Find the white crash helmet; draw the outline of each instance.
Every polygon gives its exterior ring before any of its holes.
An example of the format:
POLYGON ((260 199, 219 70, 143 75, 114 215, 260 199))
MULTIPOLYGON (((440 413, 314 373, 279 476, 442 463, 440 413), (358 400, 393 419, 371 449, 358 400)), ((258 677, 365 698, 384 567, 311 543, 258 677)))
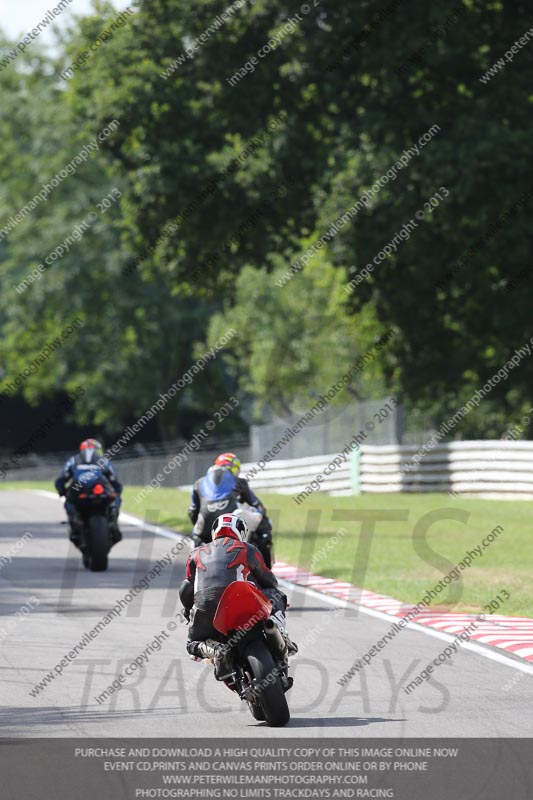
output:
POLYGON ((236 539, 243 542, 247 540, 248 534, 248 527, 242 518, 237 514, 232 513, 230 514, 221 514, 214 522, 212 528, 212 539, 215 540, 219 538, 226 537, 236 539))

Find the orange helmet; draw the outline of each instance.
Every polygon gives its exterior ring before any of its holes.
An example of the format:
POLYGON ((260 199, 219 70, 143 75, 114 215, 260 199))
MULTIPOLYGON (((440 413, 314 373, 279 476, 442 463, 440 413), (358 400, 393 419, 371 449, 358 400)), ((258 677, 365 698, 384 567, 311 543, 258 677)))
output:
POLYGON ((236 477, 238 477, 240 471, 241 463, 239 458, 233 453, 228 452, 219 455, 214 462, 215 466, 224 467, 228 469, 236 477))
POLYGON ((84 459, 86 463, 92 463, 96 454, 100 459, 103 455, 103 449, 102 445, 98 440, 92 439, 87 439, 82 442, 79 449, 82 454, 84 459))
POLYGON ((214 522, 212 528, 212 539, 215 540, 219 538, 226 537, 236 539, 243 542, 246 541, 248 534, 248 529, 246 524, 242 518, 236 514, 222 514, 214 522))

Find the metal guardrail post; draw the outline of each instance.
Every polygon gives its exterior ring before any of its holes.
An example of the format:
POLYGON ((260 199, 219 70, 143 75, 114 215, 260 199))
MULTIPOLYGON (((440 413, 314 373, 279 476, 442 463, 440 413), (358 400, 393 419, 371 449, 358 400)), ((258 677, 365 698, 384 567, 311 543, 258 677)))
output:
POLYGON ((351 481, 353 493, 354 495, 358 495, 361 493, 360 489, 361 457, 361 452, 359 447, 352 453, 351 460, 351 481))
POLYGON ((405 429, 405 417, 403 400, 401 395, 397 395, 398 404, 396 408, 395 421, 395 430, 396 440, 399 445, 403 444, 405 429))

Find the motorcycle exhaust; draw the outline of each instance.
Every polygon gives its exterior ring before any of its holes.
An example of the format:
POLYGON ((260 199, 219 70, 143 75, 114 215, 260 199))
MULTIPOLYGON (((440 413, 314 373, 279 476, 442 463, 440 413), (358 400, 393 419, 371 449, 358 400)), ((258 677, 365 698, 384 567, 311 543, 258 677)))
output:
POLYGON ((264 628, 267 638, 267 642, 273 654, 281 661, 285 660, 287 653, 287 646, 277 626, 271 618, 264 621, 264 628))

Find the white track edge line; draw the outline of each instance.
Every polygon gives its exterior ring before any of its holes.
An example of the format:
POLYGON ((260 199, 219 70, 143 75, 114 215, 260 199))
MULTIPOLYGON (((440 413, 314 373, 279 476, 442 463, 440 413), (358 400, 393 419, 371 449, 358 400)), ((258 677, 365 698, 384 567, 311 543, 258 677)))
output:
MULTIPOLYGON (((330 605, 345 608, 356 608, 365 614, 390 623, 399 622, 401 618, 384 613, 367 607, 328 596, 307 587, 301 586, 278 578, 279 583, 289 588, 298 589, 306 592, 313 598, 322 600, 330 605)), ((523 673, 533 675, 533 664, 526 663, 522 664, 517 660, 498 652, 493 652, 487 648, 470 641, 460 646, 459 650, 468 650, 496 662, 513 668, 523 673)), ((419 632, 447 642, 452 642, 456 639, 456 635, 446 633, 411 621, 404 628, 419 632)))
MULTIPOLYGON (((278 578, 280 585, 305 592, 311 596, 330 605, 343 608, 356 608, 365 614, 390 623, 401 620, 397 617, 356 603, 350 603, 315 590, 283 579, 278 578)), ((461 645, 460 650, 468 650, 488 659, 512 668, 523 673, 533 675, 533 664, 528 663, 522 664, 517 660, 498 652, 495 652, 470 641, 461 645)), ((122 511, 120 516, 127 522, 157 535, 176 540, 188 539, 189 537, 151 524, 122 511)), ((423 633, 446 642, 454 642, 456 636, 410 621, 404 628, 423 633)), ((58 495, 42 490, 29 490, 40 495, 59 500, 58 495)))

